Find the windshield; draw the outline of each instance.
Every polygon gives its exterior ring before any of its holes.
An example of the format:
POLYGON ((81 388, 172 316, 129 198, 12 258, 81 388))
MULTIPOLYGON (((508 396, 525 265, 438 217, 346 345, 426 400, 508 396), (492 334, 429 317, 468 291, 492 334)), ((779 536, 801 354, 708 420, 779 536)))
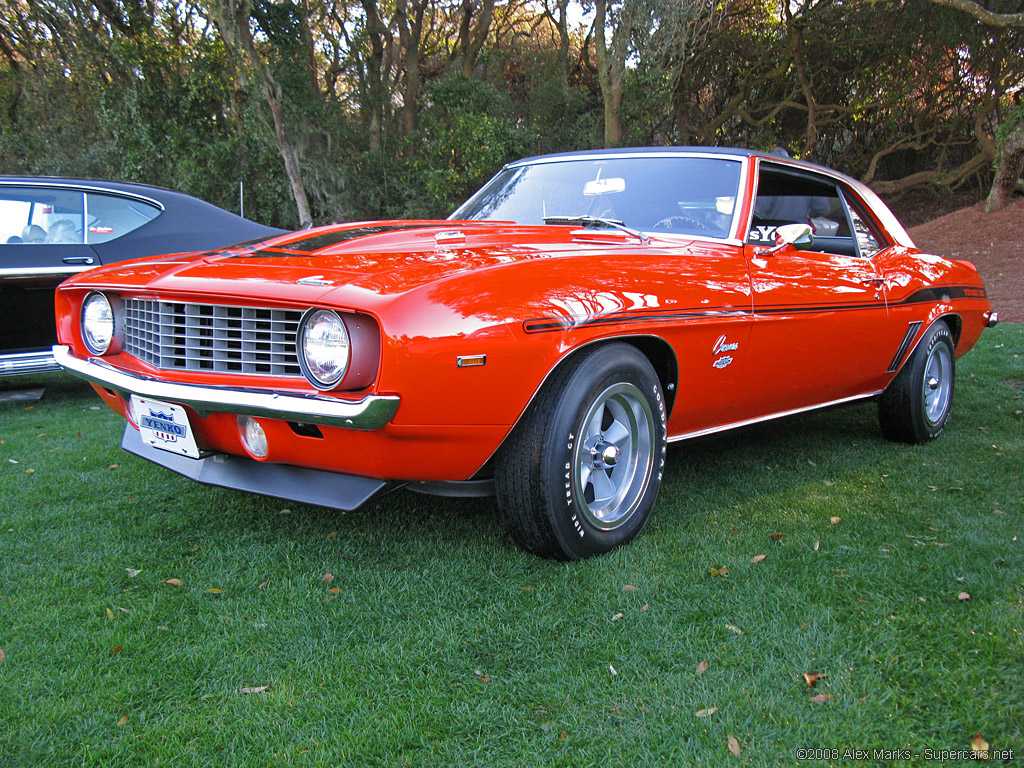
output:
POLYGON ((577 224, 582 217, 613 220, 635 230, 721 238, 728 238, 736 205, 742 163, 739 159, 723 158, 657 156, 653 157, 609 157, 542 162, 504 169, 453 214, 450 219, 512 221, 522 224, 566 223, 577 224))

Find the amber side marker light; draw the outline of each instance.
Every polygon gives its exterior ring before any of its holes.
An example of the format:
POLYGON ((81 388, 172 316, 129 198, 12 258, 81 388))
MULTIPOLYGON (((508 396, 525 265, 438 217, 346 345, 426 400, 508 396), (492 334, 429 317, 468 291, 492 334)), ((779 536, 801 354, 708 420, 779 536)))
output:
POLYGON ((464 367, 478 367, 486 364, 486 355, 472 355, 470 356, 459 356, 457 359, 457 367, 463 368, 464 367))

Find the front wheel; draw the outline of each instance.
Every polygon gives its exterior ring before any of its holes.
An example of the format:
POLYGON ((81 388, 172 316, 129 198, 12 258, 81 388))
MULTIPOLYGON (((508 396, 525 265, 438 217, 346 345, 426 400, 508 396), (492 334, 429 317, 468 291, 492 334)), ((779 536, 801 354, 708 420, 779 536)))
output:
POLYGON ((633 540, 644 527, 660 487, 666 452, 666 412, 660 382, 648 359, 630 344, 614 343, 581 353, 554 372, 498 454, 495 480, 499 509, 512 538, 526 550, 540 556, 574 560, 600 554, 633 540))
POLYGON ((878 402, 878 414, 883 433, 887 439, 901 442, 921 444, 934 439, 942 434, 950 411, 955 381, 955 351, 951 332, 947 324, 940 321, 930 327, 920 341, 911 357, 883 393, 878 402))

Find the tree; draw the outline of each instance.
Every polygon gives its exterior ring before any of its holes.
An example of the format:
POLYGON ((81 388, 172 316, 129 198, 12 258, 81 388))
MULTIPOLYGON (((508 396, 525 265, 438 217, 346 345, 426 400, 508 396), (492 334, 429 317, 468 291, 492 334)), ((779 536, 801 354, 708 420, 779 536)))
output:
MULTIPOLYGON (((1019 105, 1000 129, 993 184, 986 202, 985 212, 992 212, 1000 210, 1008 204, 1015 190, 1019 188, 1021 177, 1024 172, 1024 110, 1019 105)), ((1010 13, 1001 13, 992 11, 971 0, 929 0, 936 4, 956 8, 969 14, 989 26, 1005 28, 1010 27, 1024 29, 1024 12, 1010 13)), ((1020 98, 1020 90, 1016 95, 1020 98)))
POLYGON ((214 22, 224 41, 235 57, 247 66, 254 76, 271 112, 277 142, 295 202, 300 226, 306 226, 312 223, 312 216, 303 181, 299 154, 290 134, 285 112, 283 87, 257 49, 251 21, 252 6, 250 0, 209 0, 207 7, 214 22))

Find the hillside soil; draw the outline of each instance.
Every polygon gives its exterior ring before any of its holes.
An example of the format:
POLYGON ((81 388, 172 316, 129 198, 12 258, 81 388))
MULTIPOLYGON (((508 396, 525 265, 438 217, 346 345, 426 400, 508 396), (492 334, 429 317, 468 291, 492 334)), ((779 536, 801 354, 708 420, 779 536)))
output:
POLYGON ((984 203, 961 209, 907 230, 920 250, 950 258, 973 262, 982 276, 993 309, 999 313, 1000 322, 1024 323, 1024 198, 1018 198, 1001 211, 989 214, 984 212, 984 203))

